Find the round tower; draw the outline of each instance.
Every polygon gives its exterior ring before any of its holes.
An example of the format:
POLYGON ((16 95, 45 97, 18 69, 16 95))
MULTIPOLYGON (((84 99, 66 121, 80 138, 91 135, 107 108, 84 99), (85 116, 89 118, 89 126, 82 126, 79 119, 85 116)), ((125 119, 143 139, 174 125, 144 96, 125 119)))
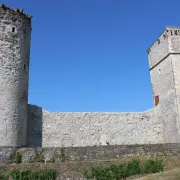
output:
POLYGON ((23 13, 23 10, 16 9, 12 9, 6 6, 2 5, 0 7, 0 146, 27 146, 27 125, 28 103, 28 88, 29 70, 30 48, 31 24, 31 19, 28 15, 23 13))

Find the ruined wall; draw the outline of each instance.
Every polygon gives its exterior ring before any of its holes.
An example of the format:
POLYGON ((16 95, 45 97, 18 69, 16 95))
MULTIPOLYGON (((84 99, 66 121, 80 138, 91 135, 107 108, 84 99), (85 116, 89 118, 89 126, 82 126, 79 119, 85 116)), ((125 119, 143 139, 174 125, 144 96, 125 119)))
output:
POLYGON ((0 8, 0 140, 0 146, 20 146, 27 145, 27 130, 28 94, 28 85, 29 67, 30 45, 31 25, 31 21, 29 17, 18 10, 18 11, 9 8, 2 5, 0 8))
POLYGON ((88 146, 111 145, 141 144, 148 144, 163 143, 162 135, 163 131, 161 120, 158 113, 158 107, 152 110, 146 112, 138 113, 113 113, 103 112, 93 113, 89 112, 65 113, 53 113, 43 110, 39 107, 31 105, 29 105, 28 135, 28 144, 29 146, 56 147, 79 147, 88 146))

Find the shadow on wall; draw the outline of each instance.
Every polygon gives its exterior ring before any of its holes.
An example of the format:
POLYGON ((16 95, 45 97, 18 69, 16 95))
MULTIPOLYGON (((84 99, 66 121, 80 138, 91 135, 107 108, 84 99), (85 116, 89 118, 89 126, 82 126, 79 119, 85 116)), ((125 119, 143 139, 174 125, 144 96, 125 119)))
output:
POLYGON ((28 147, 42 147, 42 116, 43 118, 42 108, 34 105, 28 105, 28 130, 27 134, 28 140, 27 139, 28 143, 28 147))

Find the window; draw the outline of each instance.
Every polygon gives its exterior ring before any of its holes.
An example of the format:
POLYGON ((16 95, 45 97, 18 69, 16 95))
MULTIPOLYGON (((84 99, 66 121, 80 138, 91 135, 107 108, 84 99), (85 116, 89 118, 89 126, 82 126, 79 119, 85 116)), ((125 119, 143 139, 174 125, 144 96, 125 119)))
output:
POLYGON ((155 105, 156 107, 159 103, 159 95, 158 95, 154 97, 155 105))
POLYGON ((161 74, 161 69, 159 69, 159 77, 161 74))
POLYGON ((12 30, 12 32, 15 32, 15 27, 13 27, 12 30))
POLYGON ((26 69, 26 65, 24 63, 24 71, 26 69))
POLYGON ((175 35, 179 35, 178 34, 177 30, 174 31, 175 35))

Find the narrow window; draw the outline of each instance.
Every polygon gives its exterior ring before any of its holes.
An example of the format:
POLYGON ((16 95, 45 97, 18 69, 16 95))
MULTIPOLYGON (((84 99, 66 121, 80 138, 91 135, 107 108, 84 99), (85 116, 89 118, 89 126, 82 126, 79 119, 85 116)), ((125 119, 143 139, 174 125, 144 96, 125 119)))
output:
POLYGON ((161 74, 161 69, 159 69, 159 77, 161 74))
POLYGON ((159 95, 158 95, 154 97, 155 105, 156 107, 159 103, 159 95))
POLYGON ((26 65, 24 63, 24 71, 26 69, 26 65))
POLYGON ((12 30, 12 32, 15 32, 15 27, 13 27, 12 30))

